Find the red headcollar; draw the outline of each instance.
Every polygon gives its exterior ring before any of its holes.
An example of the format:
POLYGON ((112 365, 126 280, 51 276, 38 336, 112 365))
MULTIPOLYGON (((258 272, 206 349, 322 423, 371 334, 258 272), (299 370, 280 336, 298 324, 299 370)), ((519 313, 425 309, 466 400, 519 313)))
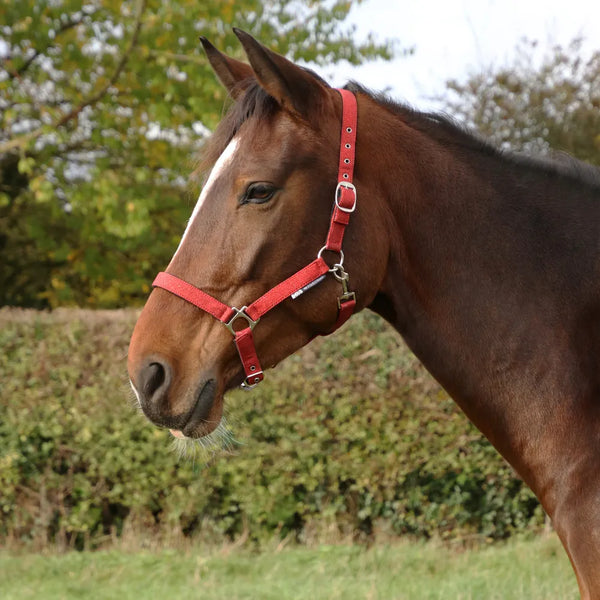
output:
POLYGON ((311 263, 271 289, 248 306, 244 306, 240 309, 226 305, 198 288, 174 275, 164 272, 159 273, 153 282, 153 286, 162 288, 203 310, 226 325, 233 336, 245 373, 244 387, 253 387, 265 378, 255 348, 252 331, 262 316, 288 298, 294 299, 318 284, 331 272, 342 285, 343 291, 338 300, 338 319, 329 334, 339 328, 353 313, 356 303, 354 292, 348 292, 348 275, 343 267, 344 257, 342 246, 345 229, 357 204, 357 194, 353 182, 357 121, 357 104, 355 94, 339 88, 343 107, 338 183, 335 194, 335 202, 326 243, 311 263), (339 261, 331 267, 321 258, 324 251, 330 251, 339 255, 339 261), (244 326, 237 330, 233 328, 237 320, 244 326))

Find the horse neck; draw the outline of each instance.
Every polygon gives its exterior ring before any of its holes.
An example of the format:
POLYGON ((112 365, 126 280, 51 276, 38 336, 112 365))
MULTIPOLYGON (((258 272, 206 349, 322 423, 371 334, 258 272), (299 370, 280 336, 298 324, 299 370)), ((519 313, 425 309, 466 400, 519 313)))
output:
MULTIPOLYGON (((452 149, 396 119, 395 135, 391 136, 388 122, 385 127, 390 145, 381 154, 387 158, 379 174, 381 191, 388 201, 388 213, 382 227, 387 229, 391 249, 386 277, 371 307, 394 325, 415 353, 490 440, 510 459, 511 450, 503 446, 492 422, 503 422, 505 405, 500 399, 518 396, 527 401, 529 391, 551 394, 564 389, 565 363, 577 362, 568 341, 577 325, 577 307, 598 296, 598 285, 584 285, 599 268, 598 241, 600 237, 600 201, 583 202, 584 208, 565 213, 563 208, 574 182, 547 179, 545 174, 514 163, 488 150, 458 145, 452 149)), ((372 126, 369 135, 377 136, 377 126, 372 126)))

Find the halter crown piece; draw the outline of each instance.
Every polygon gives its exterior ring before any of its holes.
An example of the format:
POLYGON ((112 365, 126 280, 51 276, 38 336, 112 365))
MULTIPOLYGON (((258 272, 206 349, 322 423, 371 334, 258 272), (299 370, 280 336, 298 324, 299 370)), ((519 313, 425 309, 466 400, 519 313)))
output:
POLYGON ((170 273, 160 271, 152 285, 168 291, 211 315, 224 324, 233 336, 246 376, 242 386, 248 388, 253 387, 265 378, 255 348, 252 332, 261 317, 288 298, 294 299, 324 280, 329 272, 342 284, 342 293, 338 299, 338 318, 330 334, 343 325, 353 313, 356 303, 355 293, 348 290, 348 274, 343 267, 344 257, 342 246, 345 229, 357 204, 357 193, 353 182, 357 121, 357 103, 355 95, 347 90, 337 89, 341 95, 343 107, 338 180, 328 236, 325 245, 318 253, 317 258, 300 270, 268 291, 248 306, 244 306, 240 309, 226 305, 193 285, 170 273), (327 250, 339 255, 339 262, 330 268, 321 256, 327 250), (236 321, 243 326, 237 330, 233 328, 236 321))

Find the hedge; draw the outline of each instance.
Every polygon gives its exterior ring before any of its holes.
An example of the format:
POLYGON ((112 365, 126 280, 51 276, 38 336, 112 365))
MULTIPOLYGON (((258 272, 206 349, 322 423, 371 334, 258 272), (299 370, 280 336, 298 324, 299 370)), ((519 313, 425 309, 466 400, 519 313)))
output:
POLYGON ((163 540, 173 536, 219 540, 245 535, 258 544, 277 537, 306 541, 329 534, 368 540, 378 535, 453 538, 472 535, 492 539, 504 538, 517 531, 540 528, 545 517, 535 497, 473 427, 386 324, 372 313, 358 315, 336 335, 316 341, 278 366, 254 392, 235 391, 226 398, 226 423, 214 445, 178 452, 168 433, 149 424, 135 407, 126 374, 127 345, 137 312, 62 310, 49 313, 2 308, 0 324, 0 541, 43 547, 52 544, 94 548, 130 530, 163 540))

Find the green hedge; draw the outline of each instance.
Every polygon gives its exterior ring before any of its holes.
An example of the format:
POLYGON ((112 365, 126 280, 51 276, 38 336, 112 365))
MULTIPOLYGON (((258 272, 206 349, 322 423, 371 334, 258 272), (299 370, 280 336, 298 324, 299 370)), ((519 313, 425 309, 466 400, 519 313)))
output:
POLYGON ((449 537, 476 535, 494 539, 507 537, 514 531, 540 527, 544 515, 532 494, 466 419, 385 323, 373 314, 361 314, 333 337, 317 340, 278 367, 251 393, 236 391, 227 397, 227 423, 221 440, 222 450, 200 449, 183 458, 175 451, 169 434, 150 425, 136 410, 125 372, 127 347, 136 312, 61 310, 51 313, 2 309, 0 319, 0 538, 40 546, 58 543, 78 547, 98 545, 126 530, 162 538, 171 535, 220 539, 247 534, 259 544, 278 535, 304 541, 327 533, 368 539, 378 534, 449 537))

